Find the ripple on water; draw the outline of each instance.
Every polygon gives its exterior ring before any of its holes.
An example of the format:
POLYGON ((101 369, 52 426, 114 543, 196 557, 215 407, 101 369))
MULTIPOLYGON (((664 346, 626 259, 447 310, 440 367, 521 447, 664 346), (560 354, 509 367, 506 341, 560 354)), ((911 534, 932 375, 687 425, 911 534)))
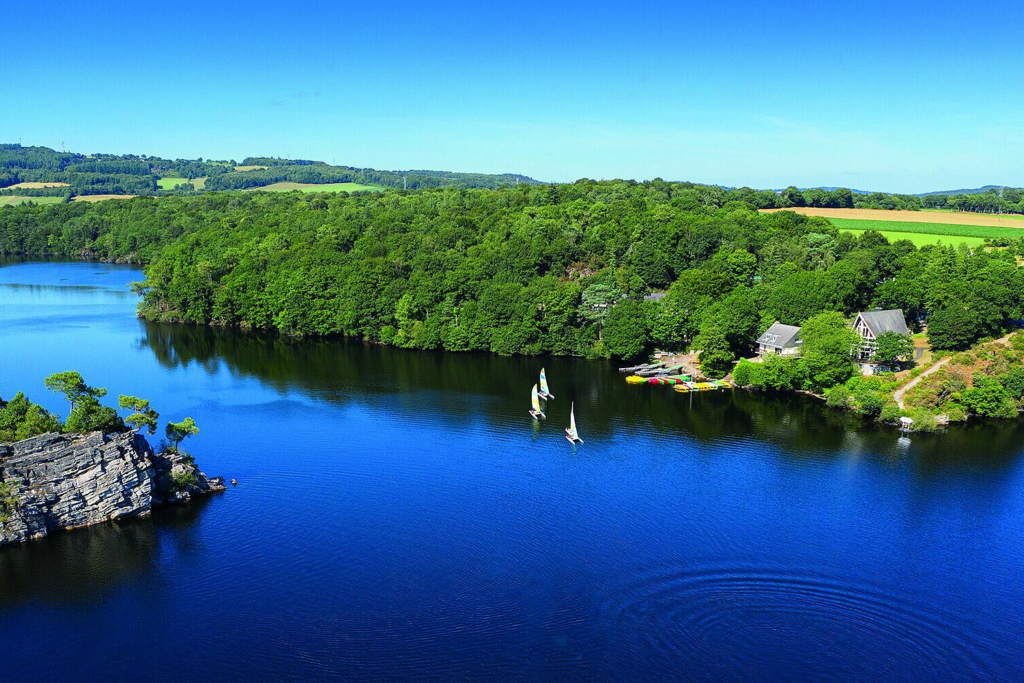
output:
POLYGON ((635 640, 640 651, 677 662, 688 679, 723 680, 994 680, 1006 674, 1000 663, 1002 645, 997 634, 983 632, 955 615, 854 579, 832 578, 809 573, 755 568, 705 566, 643 575, 602 602, 602 614, 611 621, 617 637, 635 640))

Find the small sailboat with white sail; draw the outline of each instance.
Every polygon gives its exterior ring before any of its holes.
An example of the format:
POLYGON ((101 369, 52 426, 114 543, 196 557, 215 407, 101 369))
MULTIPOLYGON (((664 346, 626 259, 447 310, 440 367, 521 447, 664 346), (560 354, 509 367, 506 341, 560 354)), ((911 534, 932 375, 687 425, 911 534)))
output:
POLYGON ((536 383, 532 388, 531 395, 531 409, 529 412, 532 417, 536 420, 545 419, 545 415, 541 409, 539 399, 539 395, 536 383))
POLYGON ((583 441, 579 436, 575 422, 574 411, 574 404, 571 404, 570 417, 570 426, 565 430, 567 440, 574 444, 579 443, 583 443, 583 441))
POLYGON ((555 398, 550 392, 546 378, 545 370, 543 367, 540 372, 539 383, 540 388, 539 395, 541 399, 550 400, 555 398))

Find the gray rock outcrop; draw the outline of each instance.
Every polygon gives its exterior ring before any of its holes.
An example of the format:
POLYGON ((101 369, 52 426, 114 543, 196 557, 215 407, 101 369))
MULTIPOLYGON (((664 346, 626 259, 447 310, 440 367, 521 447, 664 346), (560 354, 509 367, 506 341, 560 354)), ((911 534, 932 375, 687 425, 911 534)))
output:
POLYGON ((0 480, 9 492, 0 502, 0 532, 0 545, 43 537, 50 533, 149 513, 154 505, 186 501, 194 495, 225 489, 221 478, 208 479, 195 465, 190 457, 171 453, 155 455, 145 437, 132 432, 108 435, 95 432, 88 434, 45 434, 11 444, 0 443, 0 480))

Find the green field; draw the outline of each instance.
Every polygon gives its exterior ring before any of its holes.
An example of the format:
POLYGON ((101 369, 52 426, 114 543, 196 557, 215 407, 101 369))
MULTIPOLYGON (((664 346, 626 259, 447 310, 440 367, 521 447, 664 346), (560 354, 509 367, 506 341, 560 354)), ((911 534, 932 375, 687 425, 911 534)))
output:
POLYGON ((9 196, 0 196, 0 206, 9 206, 18 205, 30 202, 37 204, 48 204, 59 203, 63 201, 63 197, 31 197, 7 195, 9 196))
POLYGON ((306 193, 327 192, 339 192, 384 191, 385 187, 365 185, 356 183, 342 183, 314 184, 291 182, 286 181, 275 183, 270 185, 259 187, 249 188, 250 191, 270 191, 279 192, 299 190, 306 193))
POLYGON ((942 243, 946 244, 963 243, 974 245, 983 243, 985 238, 1004 238, 1015 239, 1024 237, 1024 229, 1011 228, 937 223, 919 223, 900 221, 882 221, 833 218, 829 220, 840 230, 854 231, 876 230, 885 234, 888 239, 909 239, 918 245, 942 243))
MULTIPOLYGON (((918 247, 935 244, 954 245, 963 243, 969 246, 984 245, 984 238, 949 235, 939 235, 909 232, 904 232, 884 230, 880 232, 891 242, 899 240, 909 240, 918 247)), ((864 229, 839 228, 843 231, 858 234, 863 233, 864 229)))
POLYGON ((195 189, 200 190, 205 187, 206 176, 190 180, 186 178, 174 177, 164 177, 157 180, 158 188, 166 190, 172 189, 178 185, 190 182, 194 185, 195 189))

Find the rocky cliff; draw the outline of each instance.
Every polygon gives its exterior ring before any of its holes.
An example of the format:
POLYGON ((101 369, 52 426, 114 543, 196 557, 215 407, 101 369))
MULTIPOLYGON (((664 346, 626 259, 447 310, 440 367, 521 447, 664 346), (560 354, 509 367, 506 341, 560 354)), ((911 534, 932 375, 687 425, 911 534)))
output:
POLYGON ((42 537, 50 533, 149 513, 155 504, 187 501, 193 495, 225 489, 221 478, 208 479, 187 456, 168 454, 155 455, 145 437, 132 432, 110 435, 95 433, 81 435, 49 433, 11 444, 0 443, 0 481, 7 493, 0 492, 0 545, 42 537))

